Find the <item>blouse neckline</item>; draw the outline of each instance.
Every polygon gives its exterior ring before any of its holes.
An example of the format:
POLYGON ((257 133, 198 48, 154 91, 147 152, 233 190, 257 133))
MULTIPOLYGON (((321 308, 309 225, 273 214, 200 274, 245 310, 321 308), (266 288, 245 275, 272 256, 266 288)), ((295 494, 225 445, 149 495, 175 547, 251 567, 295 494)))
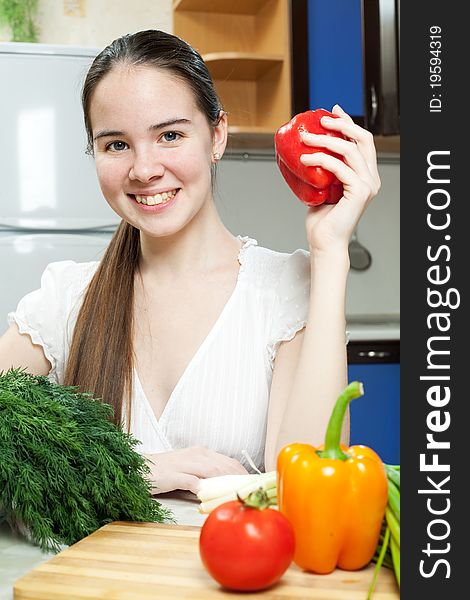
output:
POLYGON ((134 365, 133 372, 136 386, 145 405, 156 429, 160 429, 160 425, 164 420, 168 414, 171 407, 174 402, 178 392, 192 372, 202 356, 219 330, 236 299, 246 267, 246 252, 249 247, 258 245, 258 241, 247 236, 242 236, 238 235, 237 237, 242 243, 238 253, 237 259, 240 265, 234 289, 216 320, 185 368, 172 391, 158 419, 146 395, 139 377, 136 367, 134 365))

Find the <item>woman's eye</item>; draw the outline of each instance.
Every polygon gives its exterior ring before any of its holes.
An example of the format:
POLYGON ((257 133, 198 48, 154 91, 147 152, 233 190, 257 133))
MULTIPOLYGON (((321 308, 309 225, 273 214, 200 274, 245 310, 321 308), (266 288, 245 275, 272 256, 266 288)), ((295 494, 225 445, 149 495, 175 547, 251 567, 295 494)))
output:
POLYGON ((166 142, 171 142, 175 141, 180 137, 178 133, 174 131, 168 131, 163 134, 162 137, 166 142))
POLYGON ((110 150, 117 152, 121 152, 127 148, 127 144, 124 142, 120 141, 116 141, 109 144, 108 143, 107 149, 110 150))

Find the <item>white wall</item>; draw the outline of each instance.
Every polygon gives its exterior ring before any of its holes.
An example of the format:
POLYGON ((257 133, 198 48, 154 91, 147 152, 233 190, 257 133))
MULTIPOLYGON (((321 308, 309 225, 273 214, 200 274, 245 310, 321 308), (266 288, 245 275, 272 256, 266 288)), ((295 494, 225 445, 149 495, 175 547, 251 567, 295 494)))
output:
MULTIPOLYGON (((51 44, 59 44, 102 48, 121 35, 140 30, 154 28, 172 32, 172 0, 39 0, 38 6, 37 21, 39 29, 39 42, 51 44)), ((3 26, 0 30, 0 41, 9 41, 9 31, 3 26)))

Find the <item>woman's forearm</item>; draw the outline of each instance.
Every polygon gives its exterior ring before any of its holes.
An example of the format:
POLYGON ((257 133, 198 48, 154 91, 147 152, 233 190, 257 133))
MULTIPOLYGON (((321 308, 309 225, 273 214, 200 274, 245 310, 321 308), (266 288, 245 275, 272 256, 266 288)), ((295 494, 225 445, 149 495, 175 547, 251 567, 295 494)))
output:
MULTIPOLYGON (((337 397, 347 383, 346 325, 345 314, 346 288, 349 266, 347 248, 341 247, 319 255, 311 254, 311 285, 309 307, 309 314, 303 341, 288 400, 276 443, 276 454, 286 443, 299 442, 311 443, 315 445, 322 442, 331 412, 337 397)), ((347 439, 347 424, 345 430, 345 442, 347 439)))
MULTIPOLYGON (((336 104, 332 110, 336 118, 322 118, 321 123, 326 129, 340 133, 344 139, 329 135, 317 135, 309 132, 302 135, 302 141, 307 146, 324 148, 330 152, 307 151, 299 157, 302 164, 308 167, 321 167, 335 175, 343 187, 343 195, 336 204, 316 206, 309 209, 306 218, 306 233, 311 252, 312 278, 308 320, 300 349, 297 348, 297 364, 291 367, 293 374, 291 386, 286 386, 281 402, 285 408, 278 430, 276 448, 277 452, 286 444, 296 441, 317 444, 323 441, 328 421, 336 399, 347 383, 347 359, 345 333, 346 321, 345 317, 346 287, 349 268, 348 242, 358 222, 367 206, 380 189, 380 179, 372 134, 354 123, 353 119, 336 104)), ((347 441, 348 424, 347 419, 343 431, 343 440, 347 441)))

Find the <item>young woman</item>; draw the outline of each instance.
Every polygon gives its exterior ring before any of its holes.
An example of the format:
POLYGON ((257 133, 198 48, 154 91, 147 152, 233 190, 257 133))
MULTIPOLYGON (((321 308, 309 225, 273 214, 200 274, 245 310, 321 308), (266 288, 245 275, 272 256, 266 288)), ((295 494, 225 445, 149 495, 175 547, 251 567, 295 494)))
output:
POLYGON ((280 253, 258 246, 254 239, 233 235, 222 223, 215 207, 212 190, 216 163, 223 155, 227 140, 227 119, 201 56, 180 38, 153 29, 119 38, 98 55, 87 74, 82 98, 90 151, 94 157, 102 195, 122 220, 100 263, 55 262, 46 267, 39 289, 24 297, 9 318, 11 326, 0 341, 0 371, 19 366, 91 392, 115 407, 115 415, 140 441, 140 451, 149 458, 155 494, 179 488, 196 492, 200 478, 246 472, 245 450, 260 469, 274 469, 278 450, 289 442, 321 443, 335 398, 347 383, 345 306, 349 238, 366 207, 380 187, 372 134, 359 127, 338 105, 332 110, 339 118, 321 120, 326 129, 343 133, 347 140, 305 133, 305 144, 326 148, 344 157, 344 162, 324 153, 306 153, 300 158, 304 164, 322 166, 334 173, 343 184, 344 194, 337 205, 324 205, 308 211, 306 221, 309 252, 280 253))

